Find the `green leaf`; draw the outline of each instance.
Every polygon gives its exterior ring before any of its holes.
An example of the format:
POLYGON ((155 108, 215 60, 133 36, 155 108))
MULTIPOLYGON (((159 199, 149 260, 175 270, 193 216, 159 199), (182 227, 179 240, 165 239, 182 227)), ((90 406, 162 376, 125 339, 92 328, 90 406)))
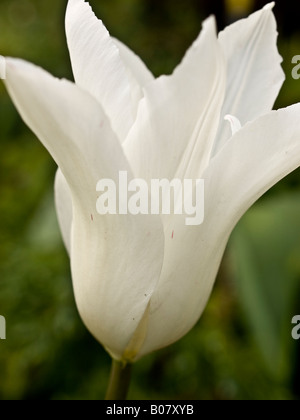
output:
POLYGON ((247 212, 234 231, 231 238, 229 248, 229 256, 233 263, 233 277, 236 282, 240 300, 253 332, 271 373, 280 381, 288 381, 291 376, 296 343, 292 340, 291 333, 292 328, 291 321, 296 312, 297 295, 299 299, 300 281, 300 199, 298 194, 285 194, 260 202, 247 212))

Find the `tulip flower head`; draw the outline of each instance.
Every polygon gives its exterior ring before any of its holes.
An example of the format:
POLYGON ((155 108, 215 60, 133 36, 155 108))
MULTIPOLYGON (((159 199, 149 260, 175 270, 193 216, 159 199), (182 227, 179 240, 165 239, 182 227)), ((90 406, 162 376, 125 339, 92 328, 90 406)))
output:
MULTIPOLYGON (((132 362, 150 352, 171 344, 186 334, 199 319, 208 301, 229 236, 239 219, 258 198, 277 182, 300 165, 300 104, 272 112, 274 103, 284 80, 280 56, 276 48, 277 34, 272 2, 246 19, 234 23, 217 35, 214 16, 205 20, 200 34, 172 75, 155 78, 140 59, 130 49, 112 37, 84 0, 69 0, 66 13, 66 33, 75 82, 57 79, 40 68, 19 59, 6 58, 6 87, 21 116, 48 150, 58 165, 55 187, 57 213, 64 241, 70 257, 75 298, 81 318, 89 330, 116 360, 132 362), (143 180, 149 187, 152 180, 179 180, 183 185, 186 180, 203 180, 204 217, 199 224, 187 225, 185 212, 142 212, 98 211, 105 200, 99 203, 101 180, 110 180, 116 185, 120 184, 120 173, 126 173, 128 185, 137 185, 136 180, 143 180)), ((195 196, 197 184, 186 193, 185 202, 195 196)))

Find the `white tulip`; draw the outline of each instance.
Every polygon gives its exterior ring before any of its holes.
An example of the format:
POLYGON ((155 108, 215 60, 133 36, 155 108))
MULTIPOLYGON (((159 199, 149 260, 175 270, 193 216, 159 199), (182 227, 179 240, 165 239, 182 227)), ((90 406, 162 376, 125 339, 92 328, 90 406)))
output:
POLYGON ((207 19, 199 36, 172 75, 155 78, 138 57, 120 42, 110 37, 102 22, 95 17, 88 3, 81 0, 69 0, 66 16, 66 34, 76 84, 63 80, 58 80, 40 68, 18 59, 6 58, 6 86, 21 116, 52 155, 59 167, 55 184, 57 211, 64 240, 70 255, 76 303, 85 325, 115 359, 131 362, 150 352, 175 342, 190 330, 202 314, 212 289, 222 256, 230 234, 242 215, 269 188, 300 165, 300 104, 276 111, 271 111, 284 79, 276 44, 277 37, 276 26, 271 4, 247 18, 228 27, 217 36, 214 17, 207 19), (137 177, 149 182, 153 179, 205 179, 205 220, 200 226, 185 226, 185 215, 100 215, 96 213, 97 182, 103 178, 117 181, 120 171, 127 171, 129 181, 137 177))

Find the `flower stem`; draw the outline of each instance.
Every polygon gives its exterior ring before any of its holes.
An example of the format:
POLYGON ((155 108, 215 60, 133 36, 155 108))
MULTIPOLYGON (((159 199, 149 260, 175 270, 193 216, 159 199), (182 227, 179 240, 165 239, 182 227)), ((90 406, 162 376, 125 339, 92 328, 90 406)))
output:
POLYGON ((125 364, 119 361, 113 360, 111 370, 109 382, 107 391, 105 399, 108 400, 126 400, 127 395, 129 388, 131 376, 131 364, 125 364))

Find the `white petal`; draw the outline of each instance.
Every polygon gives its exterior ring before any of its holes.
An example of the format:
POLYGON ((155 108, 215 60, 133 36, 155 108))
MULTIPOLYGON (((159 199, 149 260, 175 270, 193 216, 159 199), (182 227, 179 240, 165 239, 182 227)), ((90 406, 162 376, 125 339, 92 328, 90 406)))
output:
POLYGON ((183 216, 177 216, 172 219, 173 225, 168 226, 166 233, 164 266, 159 284, 151 300, 149 316, 148 333, 139 356, 175 342, 190 330, 199 318, 208 300, 229 235, 240 218, 251 205, 264 193, 277 182, 300 165, 300 104, 271 113, 247 125, 234 135, 213 160, 204 175, 205 183, 205 216, 204 223, 197 227, 184 226, 183 216))
POLYGON ((216 204, 218 209, 219 224, 227 224, 227 230, 231 230, 243 214, 257 199, 282 178, 297 168, 300 164, 300 103, 287 108, 269 113, 246 125, 230 139, 216 157, 212 160, 207 172, 207 188, 215 191, 215 195, 220 198, 216 204))
POLYGON ((250 16, 231 25, 219 34, 219 41, 226 58, 228 65, 227 90, 221 116, 218 134, 214 148, 214 154, 221 149, 231 135, 230 128, 223 119, 226 114, 231 114, 238 118, 243 126, 247 122, 255 119, 271 110, 277 97, 284 80, 284 74, 280 64, 282 59, 278 52, 276 44, 277 38, 276 22, 272 11, 273 3, 250 16))
POLYGON ((113 40, 119 50, 121 59, 130 71, 135 78, 135 79, 141 87, 145 86, 150 82, 154 80, 154 76, 144 63, 139 56, 135 54, 132 50, 123 43, 114 37, 113 40))
POLYGON ((137 106, 132 101, 131 88, 127 74, 127 71, 120 57, 119 51, 102 22, 96 18, 89 4, 82 0, 69 0, 66 15, 66 33, 73 71, 76 83, 95 97, 103 107, 110 120, 112 126, 118 136, 120 141, 124 140, 134 120, 134 112, 137 106))
POLYGON ((133 101, 134 111, 134 116, 136 117, 138 106, 140 99, 144 96, 143 91, 143 87, 150 83, 154 80, 154 77, 150 71, 146 66, 142 60, 130 49, 125 45, 117 39, 113 38, 114 43, 118 47, 120 54, 121 59, 126 66, 128 79, 130 83, 131 87, 131 93, 133 101))
MULTIPOLYGON (((36 134, 52 155, 65 176, 72 194, 73 206, 73 219, 71 249, 72 275, 77 305, 82 318, 89 330, 107 349, 115 358, 121 358, 131 340, 137 333, 137 329, 147 310, 148 304, 159 277, 162 265, 164 241, 160 219, 153 216, 121 216, 113 215, 99 216, 96 211, 96 183, 103 178, 109 178, 118 182, 119 170, 127 170, 129 182, 132 176, 118 140, 111 129, 106 117, 98 103, 88 94, 70 82, 55 79, 44 71, 28 63, 18 60, 8 59, 6 84, 10 94, 24 120, 36 134)), ((140 351, 136 347, 130 354, 140 351)))
POLYGON ((164 178, 171 179, 175 177, 194 177, 206 167, 214 140, 219 120, 225 86, 225 68, 222 53, 216 37, 215 20, 211 18, 204 22, 202 33, 187 53, 182 62, 171 76, 162 76, 144 88, 145 97, 140 101, 137 119, 124 144, 124 149, 136 175, 145 179, 156 178, 164 178))
POLYGON ((215 218, 207 213, 203 224, 198 226, 185 226, 184 217, 177 216, 173 218, 172 222, 165 231, 165 252, 163 269, 159 283, 151 299, 148 320, 148 328, 147 335, 138 357, 174 343, 185 335, 197 322, 205 308, 215 280, 228 238, 225 234, 220 235, 214 226, 215 218))
POLYGON ((72 204, 72 198, 70 189, 66 180, 60 169, 58 169, 56 174, 55 181, 55 197, 56 211, 60 228, 65 246, 67 251, 70 256, 71 254, 71 230, 73 217, 72 204))

